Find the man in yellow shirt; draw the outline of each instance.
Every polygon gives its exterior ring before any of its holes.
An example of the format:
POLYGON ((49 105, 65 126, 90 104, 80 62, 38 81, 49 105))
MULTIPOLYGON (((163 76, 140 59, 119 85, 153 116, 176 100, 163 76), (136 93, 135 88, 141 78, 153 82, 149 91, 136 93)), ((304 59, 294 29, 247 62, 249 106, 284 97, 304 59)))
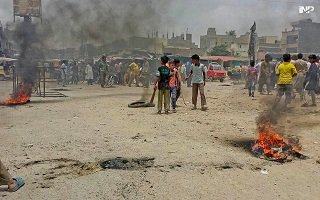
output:
POLYGON ((137 64, 134 62, 129 65, 130 69, 130 76, 129 87, 131 87, 131 85, 135 79, 136 82, 136 86, 139 87, 139 80, 138 78, 140 70, 138 64, 137 64))
POLYGON ((291 103, 292 97, 293 81, 293 77, 297 76, 297 71, 295 66, 291 63, 291 55, 289 54, 284 54, 283 57, 283 63, 279 65, 279 66, 276 71, 276 75, 279 77, 278 82, 278 93, 275 102, 274 109, 277 107, 283 95, 285 95, 286 99, 285 100, 285 109, 287 109, 287 106, 291 103))

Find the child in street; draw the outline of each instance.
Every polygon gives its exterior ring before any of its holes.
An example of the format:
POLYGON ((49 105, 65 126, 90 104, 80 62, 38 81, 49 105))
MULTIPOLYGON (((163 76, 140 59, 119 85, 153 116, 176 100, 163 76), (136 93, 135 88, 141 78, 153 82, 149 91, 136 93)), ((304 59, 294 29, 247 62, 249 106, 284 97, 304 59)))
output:
POLYGON ((248 87, 249 93, 249 97, 254 97, 255 91, 258 75, 258 70, 253 66, 255 66, 255 62, 254 61, 250 61, 250 66, 247 71, 248 87))
POLYGON ((200 59, 199 55, 194 55, 190 58, 192 59, 193 66, 192 64, 191 70, 188 76, 185 80, 189 80, 192 75, 192 103, 193 105, 192 110, 197 110, 197 103, 198 93, 200 90, 201 104, 201 110, 203 111, 207 111, 206 100, 204 89, 206 82, 206 69, 204 65, 200 63, 200 59))
POLYGON ((180 61, 178 60, 174 60, 169 63, 169 67, 170 69, 171 75, 169 83, 170 89, 171 98, 172 112, 175 113, 176 113, 176 104, 178 96, 178 91, 180 90, 181 80, 180 82, 180 77, 177 66, 180 61))
POLYGON ((159 90, 158 95, 158 114, 161 114, 162 110, 163 100, 164 98, 164 105, 165 113, 168 114, 169 114, 170 104, 170 87, 169 83, 171 74, 170 71, 169 67, 166 66, 167 62, 168 64, 169 59, 167 56, 163 56, 162 58, 161 56, 161 67, 159 67, 156 74, 157 78, 154 85, 155 85, 155 89, 157 89, 159 90))

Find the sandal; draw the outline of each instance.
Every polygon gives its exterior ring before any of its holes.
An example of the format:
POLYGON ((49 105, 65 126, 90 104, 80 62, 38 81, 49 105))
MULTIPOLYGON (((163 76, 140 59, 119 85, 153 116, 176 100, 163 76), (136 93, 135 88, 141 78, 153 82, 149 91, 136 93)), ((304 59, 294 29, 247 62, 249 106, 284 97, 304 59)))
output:
POLYGON ((22 177, 17 177, 12 179, 15 180, 16 184, 16 187, 12 189, 8 189, 9 192, 15 192, 19 190, 19 189, 25 185, 25 183, 22 177))

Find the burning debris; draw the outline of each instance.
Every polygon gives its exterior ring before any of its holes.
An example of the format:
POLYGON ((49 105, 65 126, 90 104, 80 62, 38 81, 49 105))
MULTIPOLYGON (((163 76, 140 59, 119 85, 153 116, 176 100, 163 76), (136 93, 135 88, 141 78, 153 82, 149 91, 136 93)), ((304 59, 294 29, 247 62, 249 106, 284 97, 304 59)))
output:
POLYGON ((289 139, 279 135, 275 129, 273 128, 274 120, 270 120, 273 118, 265 119, 263 120, 258 120, 258 125, 257 123, 258 128, 259 136, 255 143, 252 147, 252 152, 258 157, 272 161, 282 162, 291 161, 295 157, 302 159, 307 158, 301 153, 302 146, 300 145, 298 140, 289 139))
POLYGON ((7 101, 0 102, 0 106, 7 106, 20 105, 25 104, 29 102, 30 102, 31 95, 32 91, 32 86, 26 83, 20 83, 17 88, 17 91, 12 95, 10 99, 6 100, 7 101))

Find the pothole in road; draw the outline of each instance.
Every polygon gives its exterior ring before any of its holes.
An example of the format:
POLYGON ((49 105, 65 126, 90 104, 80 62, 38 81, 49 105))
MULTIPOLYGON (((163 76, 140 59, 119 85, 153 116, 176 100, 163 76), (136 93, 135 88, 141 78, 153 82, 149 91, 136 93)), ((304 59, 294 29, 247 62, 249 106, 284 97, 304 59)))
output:
POLYGON ((141 169, 150 168, 154 166, 154 162, 155 158, 147 158, 149 157, 141 158, 135 158, 131 159, 119 157, 115 158, 106 160, 101 162, 100 165, 103 169, 108 169, 127 170, 137 170, 141 169))

